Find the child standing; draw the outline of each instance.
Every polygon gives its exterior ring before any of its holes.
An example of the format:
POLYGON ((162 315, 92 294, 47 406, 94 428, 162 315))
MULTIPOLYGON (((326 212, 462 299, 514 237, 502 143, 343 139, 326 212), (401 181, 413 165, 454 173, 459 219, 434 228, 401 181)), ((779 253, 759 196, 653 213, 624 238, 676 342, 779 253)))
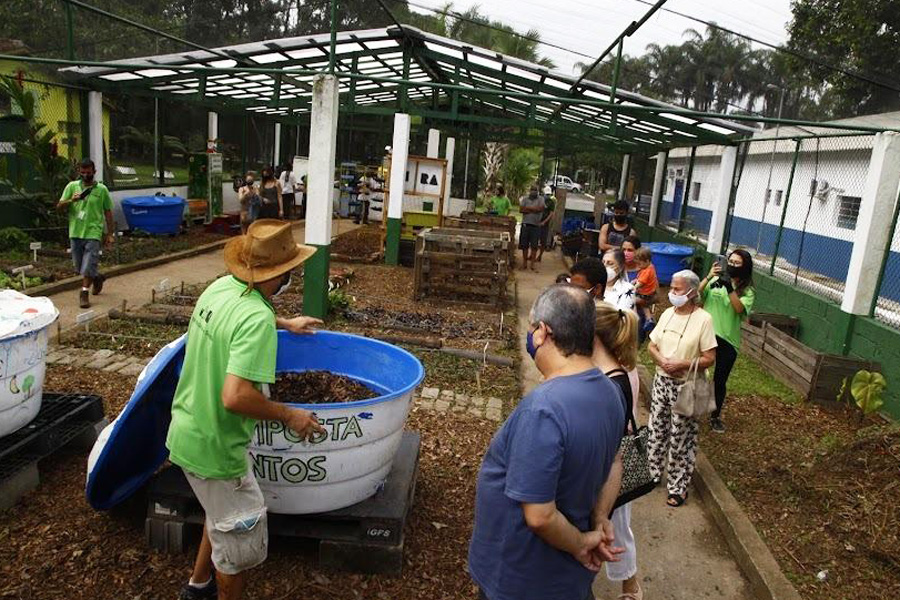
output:
POLYGON ((656 271, 651 261, 652 253, 648 247, 642 247, 635 250, 634 261, 638 269, 637 277, 634 281, 636 296, 636 307, 641 324, 641 339, 655 327, 652 311, 652 306, 656 299, 656 294, 658 287, 658 281, 656 271))

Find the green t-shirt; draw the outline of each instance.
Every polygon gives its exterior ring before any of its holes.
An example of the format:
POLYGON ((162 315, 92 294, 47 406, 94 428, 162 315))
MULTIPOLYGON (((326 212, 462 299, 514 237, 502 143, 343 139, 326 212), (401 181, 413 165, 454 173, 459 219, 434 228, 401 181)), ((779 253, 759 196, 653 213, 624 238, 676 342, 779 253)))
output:
MULTIPOLYGON (((69 229, 69 238, 102 240, 105 226, 105 211, 111 211, 113 207, 112 200, 107 187, 103 184, 98 182, 94 186, 88 197, 83 200, 75 200, 68 207, 69 229)), ((68 200, 77 194, 81 193, 85 186, 81 180, 75 180, 66 185, 61 197, 62 200, 68 200)))
POLYGON ((257 289, 247 293, 245 284, 231 276, 225 276, 212 283, 200 297, 193 312, 188 330, 185 359, 172 406, 172 418, 166 443, 172 462, 201 477, 215 479, 237 478, 247 474, 247 449, 257 420, 228 411, 221 400, 224 382, 228 373, 259 384, 274 382, 277 346, 275 314, 271 306, 257 289))
POLYGON ((494 196, 491 200, 491 204, 494 212, 501 216, 507 216, 509 213, 511 204, 509 198, 502 196, 494 196))
POLYGON ((703 307, 712 317, 715 334, 728 342, 736 349, 740 349, 741 333, 741 322, 751 313, 755 298, 755 290, 749 286, 739 298, 744 307, 744 313, 737 314, 731 304, 728 293, 723 287, 711 288, 711 284, 716 281, 717 277, 712 279, 703 291, 703 307))

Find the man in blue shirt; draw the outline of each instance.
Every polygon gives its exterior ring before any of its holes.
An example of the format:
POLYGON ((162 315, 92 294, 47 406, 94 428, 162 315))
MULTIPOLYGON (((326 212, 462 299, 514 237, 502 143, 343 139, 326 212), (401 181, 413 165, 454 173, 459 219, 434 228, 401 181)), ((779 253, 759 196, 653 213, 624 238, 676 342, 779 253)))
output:
POLYGON ((557 284, 544 290, 532 306, 527 346, 545 380, 521 401, 491 442, 478 476, 474 529, 469 552, 469 571, 487 600, 584 600, 591 597, 593 577, 604 561, 614 560, 620 550, 613 548, 612 528, 608 519, 621 483, 621 459, 617 452, 625 426, 620 390, 591 362, 594 332, 593 298, 577 287, 557 284))

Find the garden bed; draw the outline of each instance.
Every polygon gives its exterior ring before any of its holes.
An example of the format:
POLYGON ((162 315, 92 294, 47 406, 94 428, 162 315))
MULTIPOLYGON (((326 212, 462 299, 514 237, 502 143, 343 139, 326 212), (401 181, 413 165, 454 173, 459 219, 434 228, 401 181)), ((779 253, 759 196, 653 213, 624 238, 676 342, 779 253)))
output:
MULTIPOLYGON (((343 598, 407 600, 456 600, 477 595, 466 570, 467 543, 471 534, 477 470, 497 424, 458 413, 447 419, 447 415, 413 409, 406 428, 422 432, 420 471, 414 503, 406 529, 404 571, 400 577, 340 573, 317 567, 315 547, 273 538, 268 560, 251 574, 246 597, 271 600, 302 597, 311 600, 343 598)), ((106 513, 91 510, 84 498, 85 453, 46 465, 40 487, 12 509, 0 515, 0 598, 141 598, 148 600, 173 598, 189 576, 195 548, 185 555, 170 555, 148 550, 144 535, 145 505, 134 504, 129 510, 106 513)), ((105 397, 108 418, 114 417, 130 395, 135 379, 90 370, 49 367, 46 389, 99 393, 105 397)))

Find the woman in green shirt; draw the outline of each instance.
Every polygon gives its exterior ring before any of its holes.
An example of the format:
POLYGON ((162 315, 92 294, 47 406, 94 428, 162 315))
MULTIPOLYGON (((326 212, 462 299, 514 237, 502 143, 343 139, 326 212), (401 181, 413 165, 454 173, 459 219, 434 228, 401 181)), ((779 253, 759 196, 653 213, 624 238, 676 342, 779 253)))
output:
POLYGON ((753 269, 752 258, 746 250, 736 249, 728 255, 726 276, 722 277, 719 261, 714 262, 709 274, 700 284, 700 294, 703 300, 705 310, 711 315, 717 342, 714 379, 715 389, 716 409, 710 416, 710 425, 713 431, 723 434, 725 427, 721 420, 721 413, 725 399, 728 378, 736 360, 741 338, 741 323, 751 311, 755 298, 752 275, 753 269))

